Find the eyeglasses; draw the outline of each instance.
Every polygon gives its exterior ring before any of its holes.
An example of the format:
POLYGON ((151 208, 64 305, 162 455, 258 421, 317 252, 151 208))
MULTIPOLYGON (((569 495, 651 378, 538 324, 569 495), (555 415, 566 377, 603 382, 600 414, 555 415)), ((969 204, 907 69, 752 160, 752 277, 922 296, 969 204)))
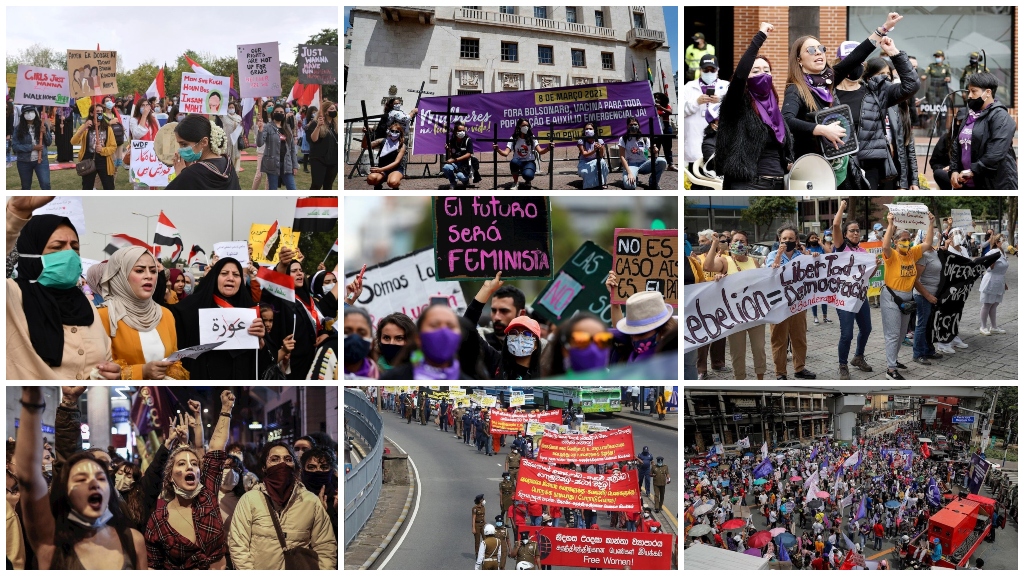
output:
POLYGON ((820 53, 820 54, 824 55, 827 53, 827 49, 824 46, 820 45, 818 46, 810 46, 805 50, 809 55, 813 56, 820 53))
POLYGON ((614 337, 610 332, 602 332, 592 335, 583 331, 573 331, 567 343, 569 347, 580 349, 586 348, 592 341, 601 349, 607 349, 612 346, 614 337))

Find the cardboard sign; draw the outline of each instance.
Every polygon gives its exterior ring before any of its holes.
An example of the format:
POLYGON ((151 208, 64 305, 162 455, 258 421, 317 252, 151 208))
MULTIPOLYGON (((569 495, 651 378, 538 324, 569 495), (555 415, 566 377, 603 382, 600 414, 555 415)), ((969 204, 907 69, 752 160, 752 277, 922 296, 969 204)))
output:
POLYGON ((88 231, 86 226, 81 196, 57 196, 47 204, 33 211, 33 215, 55 215, 69 218, 74 226, 80 239, 88 236, 88 231))
POLYGON ((661 292, 667 304, 678 306, 678 230, 651 230, 616 228, 614 234, 614 269, 618 279, 618 285, 612 296, 612 304, 624 304, 630 295, 643 291, 656 291, 661 292))
POLYGON ((280 75, 280 62, 277 41, 257 44, 237 45, 237 52, 240 94, 243 98, 272 97, 278 97, 282 94, 280 75))
POLYGON ((299 44, 298 49, 298 67, 299 75, 298 80, 300 84, 338 85, 338 45, 307 45, 299 44))
POLYGON ((248 268, 250 263, 248 255, 248 243, 245 241, 234 241, 232 242, 225 242, 215 243, 213 248, 216 255, 221 258, 229 257, 237 260, 241 263, 243 270, 248 268))
POLYGON ((882 245, 881 241, 875 241, 873 242, 862 242, 858 245, 878 257, 878 265, 874 273, 869 280, 869 285, 867 295, 870 297, 879 296, 884 286, 884 272, 885 268, 884 263, 881 259, 882 251, 882 245))
POLYGON ((65 107, 70 105, 71 84, 68 73, 63 70, 50 69, 20 64, 18 68, 16 87, 13 100, 14 104, 30 104, 38 106, 56 106, 65 107))
POLYGON ((543 432, 543 439, 537 459, 541 461, 557 464, 577 463, 582 464, 597 464, 631 460, 635 457, 633 435, 631 425, 618 429, 590 434, 561 434, 548 431, 543 432))
POLYGON ((967 233, 973 232, 974 226, 973 220, 970 209, 951 209, 952 226, 955 228, 959 228, 967 233))
POLYGON ((212 76, 182 72, 180 95, 180 111, 187 114, 191 113, 221 115, 227 115, 227 104, 229 97, 229 77, 212 76))
POLYGON ((116 51, 74 50, 67 50, 67 68, 71 77, 71 98, 76 99, 84 97, 97 96, 109 94, 113 95, 118 94, 116 75, 116 51))
POLYGON ((509 403, 510 406, 523 406, 526 404, 526 400, 525 393, 521 391, 512 391, 509 403))
POLYGON ((173 353, 164 360, 174 362, 186 358, 196 358, 206 352, 222 346, 224 342, 216 342, 208 344, 203 344, 179 350, 173 353))
POLYGON ((591 474, 558 468, 527 459, 521 460, 516 490, 515 498, 529 503, 534 502, 551 506, 627 512, 638 512, 641 506, 637 470, 613 471, 609 474, 591 474))
POLYGON ((257 310, 250 308, 211 308, 209 309, 199 309, 199 328, 201 344, 211 344, 220 343, 219 350, 244 349, 259 349, 259 337, 250 335, 247 331, 252 322, 257 319, 257 310))
POLYGON ((606 324, 611 324, 611 308, 609 294, 604 284, 613 264, 612 255, 591 241, 586 241, 562 267, 551 282, 544 287, 532 305, 539 315, 555 323, 567 318, 571 318, 577 311, 586 311, 597 315, 606 324))
POLYGON ((903 225, 910 227, 927 227, 929 223, 928 210, 927 206, 920 204, 885 204, 886 208, 894 215, 894 221, 898 226, 903 225))
POLYGON ((169 184, 170 175, 174 173, 174 166, 168 166, 159 160, 155 151, 155 141, 132 140, 130 143, 131 147, 131 163, 130 168, 135 177, 150 186, 165 187, 169 184))
MULTIPOLYGON (((363 288, 356 301, 356 305, 368 312, 374 325, 383 317, 395 312, 405 313, 415 322, 423 310, 429 306, 431 296, 446 296, 449 305, 458 316, 464 315, 467 307, 465 296, 458 282, 438 282, 434 267, 434 253, 429 247, 414 252, 366 268, 363 278, 363 288)), ((346 274, 345 285, 352 283, 359 271, 346 274)))
POLYGON ((520 279, 552 279, 552 246, 550 212, 550 199, 546 197, 493 196, 489 197, 441 196, 432 198, 434 248, 439 280, 491 279, 501 270, 503 280, 520 279))
MULTIPOLYGON (((278 247, 271 256, 271 260, 266 260, 262 258, 266 237, 271 225, 272 224, 252 224, 250 228, 249 237, 249 243, 253 249, 253 255, 257 257, 256 262, 264 266, 276 265, 279 261, 279 255, 281 248, 286 246, 293 249, 297 249, 301 232, 297 231, 292 231, 291 227, 279 227, 280 235, 280 241, 278 247)), ((301 262, 302 258, 297 259, 301 262)))

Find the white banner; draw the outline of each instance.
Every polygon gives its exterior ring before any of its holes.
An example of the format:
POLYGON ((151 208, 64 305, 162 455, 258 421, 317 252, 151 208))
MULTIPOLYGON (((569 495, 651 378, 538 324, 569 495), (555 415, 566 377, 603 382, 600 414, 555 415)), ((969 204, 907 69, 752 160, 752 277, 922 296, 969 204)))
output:
POLYGON ((800 256, 778 268, 763 268, 730 275, 718 281, 698 283, 684 287, 684 353, 734 333, 765 323, 776 324, 817 304, 828 304, 845 311, 857 312, 866 298, 868 283, 877 265, 875 256, 868 253, 845 252, 820 256, 800 256))
POLYGON ((970 209, 951 209, 952 226, 955 228, 959 228, 967 233, 973 232, 974 228, 973 221, 970 209))
POLYGON ((929 221, 927 205, 919 204, 885 204, 886 208, 894 215, 894 221, 898 226, 903 225, 911 227, 927 227, 929 221))

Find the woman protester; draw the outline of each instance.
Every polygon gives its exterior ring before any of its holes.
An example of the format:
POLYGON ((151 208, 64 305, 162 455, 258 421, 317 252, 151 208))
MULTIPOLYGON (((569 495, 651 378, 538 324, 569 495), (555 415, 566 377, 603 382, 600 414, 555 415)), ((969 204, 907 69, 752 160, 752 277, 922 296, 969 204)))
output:
MULTIPOLYGON (((453 134, 446 145, 447 161, 442 170, 442 174, 448 179, 453 190, 465 189, 469 180, 471 161, 474 151, 474 142, 467 134, 465 123, 457 119, 453 124, 453 134)), ((395 134, 397 126, 391 126, 389 139, 397 139, 402 133, 395 134)), ((389 177, 389 186, 396 189, 396 186, 391 186, 389 177)), ((382 157, 385 152, 381 151, 382 157)))
POLYGON ((86 120, 73 137, 71 141, 73 145, 80 145, 78 164, 88 161, 93 163, 94 170, 82 176, 82 190, 93 190, 97 175, 104 190, 114 190, 114 178, 116 171, 113 159, 117 146, 114 132, 107 122, 102 105, 95 105, 93 109, 93 115, 86 120))
MULTIPOLYGON (((677 329, 677 320, 673 316, 675 312, 671 305, 665 304, 663 295, 656 291, 639 291, 627 298, 624 318, 620 306, 612 306, 611 315, 613 328, 609 330, 615 341, 623 350, 614 350, 612 362, 617 362, 623 358, 630 363, 647 359, 655 354, 659 345, 677 329)), ((618 277, 611 270, 605 284, 611 295, 618 285, 618 277)))
POLYGON ((335 455, 328 447, 315 446, 298 455, 302 471, 301 479, 304 486, 308 491, 316 496, 327 512, 331 522, 336 540, 338 535, 338 500, 339 488, 337 470, 337 460, 335 455))
POLYGON ((50 190, 50 172, 47 147, 54 141, 49 120, 43 123, 37 108, 31 105, 26 105, 21 108, 21 117, 11 141, 12 148, 17 155, 17 167, 21 182, 22 190, 31 190, 32 174, 35 173, 42 190, 50 190))
POLYGON ((550 336, 549 344, 543 349, 541 356, 542 377, 546 378, 606 369, 609 365, 613 338, 606 325, 594 314, 580 311, 561 323, 550 336))
POLYGON ((519 118, 516 122, 516 129, 510 140, 507 148, 503 150, 499 149, 498 144, 494 142, 493 147, 495 152, 503 157, 507 157, 514 153, 513 157, 509 164, 513 180, 512 185, 517 186, 519 190, 531 189, 537 166, 536 160, 538 155, 546 154, 549 149, 540 144, 534 137, 530 121, 525 118, 519 118), (519 176, 522 175, 524 182, 519 184, 519 176))
POLYGON ((924 251, 931 248, 934 230, 934 216, 929 212, 929 224, 922 244, 911 247, 911 232, 907 230, 896 230, 895 219, 892 213, 887 214, 888 226, 882 242, 883 246, 882 258, 885 265, 884 286, 881 296, 881 312, 886 351, 887 367, 886 378, 892 380, 905 380, 898 370, 907 368, 898 362, 898 355, 909 324, 909 308, 913 306, 912 290, 917 273, 916 264, 921 258, 924 251), (892 248, 895 243, 896 251, 892 248))
MULTIPOLYGON (((454 311, 446 305, 434 304, 423 310, 418 318, 414 338, 416 352, 407 355, 408 360, 381 375, 382 380, 466 380, 473 379, 462 370, 459 352, 464 338, 463 327, 454 311)), ((465 338, 473 338, 477 335, 466 334, 465 338)))
MULTIPOLYGON (((252 188, 254 190, 258 189, 261 184, 264 190, 268 189, 268 181, 264 179, 264 173, 261 169, 263 156, 266 148, 266 143, 262 146, 256 146, 256 168, 252 188)), ((254 111, 258 122, 261 118, 264 124, 269 124, 271 120, 270 116, 274 106, 273 102, 269 102, 263 107, 258 107, 254 111)))
MULTIPOLYGON (((827 253, 822 245, 819 241, 819 237, 814 231, 807 235, 807 249, 809 253, 825 254, 827 253)), ((832 321, 828 319, 827 312, 827 304, 823 303, 821 305, 822 317, 822 323, 832 323, 832 321)), ((813 305, 811 309, 813 317, 813 322, 816 326, 819 324, 818 315, 818 305, 813 305)))
POLYGON ((314 121, 307 124, 304 130, 310 143, 310 155, 312 179, 310 190, 331 190, 338 173, 338 135, 337 106, 329 100, 323 100, 321 108, 323 113, 317 115, 314 121))
MULTIPOLYGON (((888 109, 887 114, 892 131, 892 147, 894 151, 894 156, 900 175, 896 185, 898 189, 920 189, 916 146, 914 140, 912 119, 913 113, 909 103, 912 99, 907 99, 888 109)), ((895 69, 890 65, 889 70, 892 83, 899 84, 903 81, 895 69)))
POLYGON ((304 173, 309 173, 309 165, 310 141, 305 129, 309 124, 316 120, 317 112, 317 106, 311 106, 307 108, 304 107, 301 115, 299 135, 300 139, 300 150, 303 155, 299 162, 303 167, 304 173))
POLYGON ((775 26, 763 22, 740 61, 722 103, 718 123, 715 168, 718 174, 725 176, 723 189, 745 189, 784 190, 784 178, 793 161, 793 138, 778 106, 778 98, 773 85, 770 60, 758 53, 775 26))
POLYGON ((971 75, 968 79, 968 92, 967 103, 970 111, 957 136, 950 141, 950 181, 953 189, 969 188, 980 190, 1017 190, 1017 158, 1012 144, 1017 124, 1009 114, 1004 104, 998 101, 995 96, 998 86, 995 76, 987 71, 971 75))
POLYGON ((117 142, 117 147, 113 156, 115 168, 122 166, 126 144, 130 139, 130 135, 127 135, 128 130, 123 124, 118 110, 115 109, 115 104, 113 98, 107 95, 103 99, 104 117, 113 131, 115 136, 115 142, 117 142))
POLYGON ((376 353, 376 363, 382 372, 392 369, 399 359, 399 354, 407 344, 413 342, 417 331, 415 323, 404 313, 396 312, 382 318, 378 323, 373 340, 373 348, 376 353))
POLYGON ((275 322, 271 335, 275 341, 282 342, 289 333, 294 335, 295 347, 290 357, 290 373, 287 379, 296 380, 307 379, 310 369, 313 365, 317 348, 332 335, 324 327, 325 316, 319 305, 313 298, 309 290, 301 263, 293 258, 299 254, 290 247, 281 247, 276 272, 292 276, 294 284, 295 296, 294 302, 285 301, 266 291, 263 292, 261 302, 270 304, 280 311, 280 316, 284 320, 275 322))
POLYGON ((143 504, 144 496, 140 482, 142 475, 139 465, 129 461, 123 463, 116 470, 114 476, 114 486, 120 496, 122 507, 132 527, 141 532, 145 527, 145 519, 143 515, 143 504))
POLYGON ((235 509, 228 537, 231 559, 238 570, 280 570, 284 569, 337 570, 338 546, 327 511, 317 496, 307 490, 299 479, 300 469, 289 443, 280 440, 264 445, 259 458, 262 481, 242 496, 235 509))
POLYGON ((661 175, 667 165, 666 159, 658 157, 659 148, 657 144, 651 145, 650 140, 646 137, 639 136, 640 132, 639 121, 634 117, 629 117, 627 121, 627 133, 618 140, 621 164, 623 169, 623 189, 632 190, 638 186, 638 176, 642 174, 651 174, 647 189, 660 190, 658 185, 661 175))
POLYGON ((344 372, 359 378, 378 379, 382 370, 373 360, 372 351, 371 320, 369 315, 364 309, 354 306, 346 306, 344 313, 345 350, 344 355, 345 363, 344 372))
POLYGON ((609 170, 607 162, 604 157, 606 148, 603 139, 595 138, 596 130, 593 122, 586 122, 583 127, 583 138, 577 141, 579 157, 577 170, 582 179, 582 189, 603 189, 607 188, 609 170), (598 177, 598 169, 601 173, 600 183, 598 177))
POLYGON ((241 171, 241 151, 238 145, 238 139, 230 136, 242 125, 241 106, 237 101, 231 101, 228 105, 227 114, 222 117, 224 131, 228 136, 227 140, 226 155, 231 162, 237 174, 241 171))
POLYGON ((994 235, 990 243, 994 250, 998 250, 999 257, 985 272, 981 280, 980 291, 981 312, 979 333, 985 336, 993 334, 1006 334, 1006 329, 997 328, 996 315, 996 309, 1003 299, 1004 294, 1008 287, 1005 277, 1009 266, 1006 254, 1008 244, 1004 235, 1000 233, 994 235))
POLYGON ((373 149, 379 147, 378 158, 375 167, 370 168, 366 181, 368 185, 372 185, 377 190, 381 190, 385 181, 391 189, 398 189, 404 176, 403 161, 408 153, 402 125, 396 121, 389 126, 386 137, 369 142, 366 138, 363 142, 364 147, 369 147, 371 155, 373 149))
POLYGON ((260 303, 260 317, 262 318, 265 330, 265 334, 261 341, 261 347, 258 353, 260 357, 260 364, 271 366, 260 375, 260 379, 285 379, 286 375, 289 370, 289 363, 290 355, 294 348, 294 338, 290 333, 285 337, 283 342, 279 344, 271 335, 277 311, 271 304, 260 303))
POLYGON ((935 231, 930 249, 923 249, 922 257, 916 262, 916 276, 914 280, 914 301, 916 305, 916 313, 919 319, 914 328, 913 349, 913 358, 914 362, 925 365, 931 365, 931 360, 944 358, 942 354, 937 353, 934 344, 927 339, 927 327, 932 305, 937 304, 937 291, 941 276, 941 264, 937 251, 942 244, 939 231, 935 231))
POLYGON ((97 311, 110 337, 113 361, 121 367, 121 379, 136 380, 185 380, 190 377, 179 361, 171 362, 163 360, 178 349, 174 318, 170 310, 154 302, 153 297, 157 268, 155 259, 145 248, 134 246, 120 249, 110 257, 100 282, 101 291, 109 296, 97 311))
POLYGON ((267 175, 270 189, 275 190, 279 188, 279 184, 283 183, 288 190, 296 190, 294 177, 297 173, 298 164, 293 131, 286 121, 286 114, 284 105, 276 105, 272 111, 272 123, 265 124, 258 116, 257 123, 257 145, 266 145, 263 158, 259 169, 267 175))
POLYGON ((228 456, 225 450, 229 433, 231 412, 236 398, 228 389, 221 393, 220 414, 209 443, 210 449, 201 459, 197 450, 189 446, 179 446, 171 453, 163 470, 163 489, 155 510, 148 520, 146 531, 146 546, 151 565, 157 570, 184 569, 222 569, 226 568, 227 540, 219 512, 218 497, 225 462, 228 456))
POLYGON ((227 137, 223 129, 201 115, 191 114, 175 126, 175 137, 180 148, 176 154, 174 164, 176 177, 167 185, 166 190, 240 190, 238 179, 230 160, 224 156, 227 141, 227 137))
MULTIPOLYGON (((218 499, 222 526, 229 527, 237 504, 246 491, 241 479, 246 472, 241 458, 229 454, 224 466, 218 499)), ((232 568, 229 557, 229 569, 232 568)))
POLYGON ((53 197, 14 196, 7 203, 7 253, 17 250, 17 279, 8 278, 6 287, 7 307, 7 379, 120 379, 120 366, 112 362, 110 343, 97 312, 77 285, 81 272, 78 234, 68 218, 51 215, 31 215, 34 210, 46 205, 53 197))
MULTIPOLYGON (((839 317, 841 334, 838 347, 839 379, 844 380, 850 379, 848 364, 852 364, 861 371, 872 372, 873 368, 867 364, 864 358, 866 346, 871 330, 871 308, 866 301, 856 313, 841 310, 837 308, 836 312, 839 317), (853 338, 854 322, 858 329, 857 344, 852 362, 848 360, 853 338)), ((852 220, 842 226, 842 216, 846 212, 847 204, 846 200, 842 200, 833 222, 832 232, 833 238, 842 238, 842 242, 835 246, 835 252, 856 252, 867 253, 867 250, 859 246, 862 238, 860 227, 858 221, 852 220)))
MULTIPOLYGON (((71 138, 74 132, 74 115, 70 107, 57 107, 55 110, 54 135, 57 153, 56 160, 59 163, 69 163, 73 161, 73 147, 71 143, 71 138)), ((12 134, 12 131, 7 134, 12 134)))
POLYGON ((185 298, 185 288, 186 282, 184 272, 178 268, 173 268, 167 271, 169 279, 167 287, 169 296, 165 303, 169 304, 176 304, 185 298))
MULTIPOLYGON (((129 121, 129 127, 132 140, 145 141, 155 141, 156 136, 160 128, 159 122, 156 119, 149 101, 145 100, 140 100, 133 113, 129 121)), ((132 182, 136 190, 156 189, 139 181, 132 182)))

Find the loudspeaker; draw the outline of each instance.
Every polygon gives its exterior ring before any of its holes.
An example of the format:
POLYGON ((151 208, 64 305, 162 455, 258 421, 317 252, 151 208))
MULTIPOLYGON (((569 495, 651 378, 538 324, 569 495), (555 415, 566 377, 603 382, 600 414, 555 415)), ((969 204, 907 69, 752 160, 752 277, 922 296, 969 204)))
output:
POLYGON ((815 154, 807 154, 799 158, 794 164, 790 173, 785 176, 786 190, 836 190, 837 186, 834 173, 829 162, 823 156, 815 154))

